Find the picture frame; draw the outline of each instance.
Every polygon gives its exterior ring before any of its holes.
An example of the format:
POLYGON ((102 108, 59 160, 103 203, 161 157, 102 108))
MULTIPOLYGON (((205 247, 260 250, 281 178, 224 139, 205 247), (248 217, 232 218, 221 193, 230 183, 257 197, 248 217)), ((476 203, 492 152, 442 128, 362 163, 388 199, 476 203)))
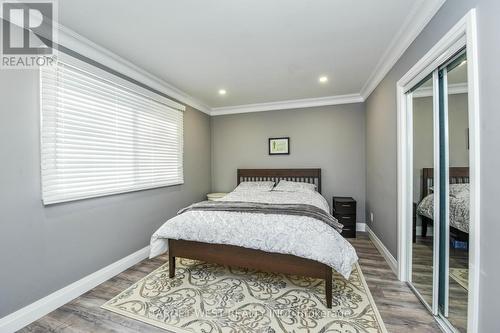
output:
POLYGON ((290 153, 290 138, 288 137, 276 137, 274 138, 269 138, 268 147, 269 151, 269 155, 289 155, 290 153))

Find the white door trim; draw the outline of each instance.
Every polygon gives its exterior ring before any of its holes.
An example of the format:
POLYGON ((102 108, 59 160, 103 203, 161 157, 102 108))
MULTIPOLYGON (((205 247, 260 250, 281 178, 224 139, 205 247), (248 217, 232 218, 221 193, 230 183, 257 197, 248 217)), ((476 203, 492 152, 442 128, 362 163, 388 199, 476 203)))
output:
POLYGON ((410 147, 408 137, 409 125, 407 115, 407 100, 404 95, 406 91, 429 74, 465 45, 467 51, 468 73, 468 95, 470 148, 469 152, 470 196, 469 268, 468 324, 468 333, 478 333, 478 313, 480 253, 480 155, 479 116, 478 65, 476 15, 475 9, 471 9, 439 42, 406 73, 397 83, 398 169, 398 276, 401 281, 408 281, 408 252, 407 243, 409 231, 406 221, 411 221, 411 195, 408 191, 410 179, 407 174, 410 166, 408 158, 410 147))

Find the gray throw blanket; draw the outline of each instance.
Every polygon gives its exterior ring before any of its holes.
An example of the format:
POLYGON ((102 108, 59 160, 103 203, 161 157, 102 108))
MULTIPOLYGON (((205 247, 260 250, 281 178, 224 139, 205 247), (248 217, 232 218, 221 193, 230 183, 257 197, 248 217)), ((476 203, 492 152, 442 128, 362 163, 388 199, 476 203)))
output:
POLYGON ((232 201, 205 201, 196 203, 182 209, 178 213, 178 215, 189 211, 213 211, 236 212, 270 214, 285 215, 306 216, 323 222, 335 229, 340 233, 342 232, 343 225, 330 214, 315 206, 306 204, 281 204, 263 203, 232 201))

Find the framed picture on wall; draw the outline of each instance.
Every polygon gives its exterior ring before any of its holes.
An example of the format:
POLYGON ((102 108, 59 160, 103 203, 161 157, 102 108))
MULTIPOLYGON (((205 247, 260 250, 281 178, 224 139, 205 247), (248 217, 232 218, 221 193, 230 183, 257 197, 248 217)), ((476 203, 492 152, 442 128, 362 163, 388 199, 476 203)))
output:
POLYGON ((269 138, 269 155, 288 155, 290 152, 290 146, 289 141, 290 141, 289 137, 281 137, 279 138, 269 138))

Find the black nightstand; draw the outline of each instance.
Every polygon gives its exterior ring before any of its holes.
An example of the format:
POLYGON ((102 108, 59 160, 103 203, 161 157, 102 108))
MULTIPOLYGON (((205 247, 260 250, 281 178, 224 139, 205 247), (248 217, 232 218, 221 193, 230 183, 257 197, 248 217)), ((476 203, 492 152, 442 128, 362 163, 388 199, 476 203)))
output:
POLYGON ((356 201, 351 197, 347 197, 333 196, 333 215, 338 221, 344 225, 343 230, 341 234, 344 238, 356 238, 356 201))

